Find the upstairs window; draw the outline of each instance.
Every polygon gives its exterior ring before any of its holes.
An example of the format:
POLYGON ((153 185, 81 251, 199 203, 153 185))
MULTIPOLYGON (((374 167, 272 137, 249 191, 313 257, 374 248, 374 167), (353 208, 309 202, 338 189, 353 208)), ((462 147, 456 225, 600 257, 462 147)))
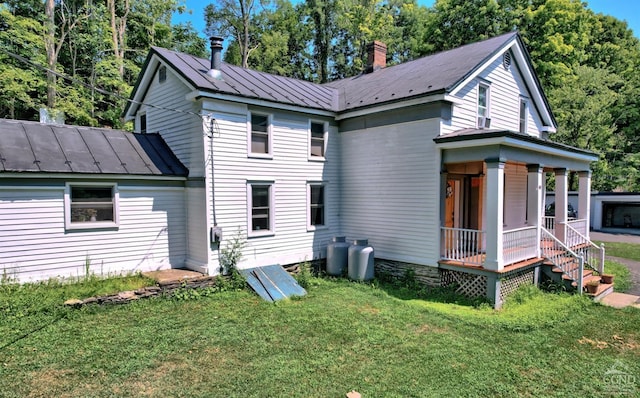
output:
POLYGON ((166 81, 166 75, 167 77, 166 70, 166 66, 163 65, 159 67, 158 76, 159 83, 162 83, 166 81))
POLYGON ((119 196, 116 184, 68 184, 65 189, 65 223, 67 229, 86 229, 118 227, 118 200, 119 196))
POLYGON ((271 157, 272 153, 271 130, 270 116, 266 115, 250 113, 249 140, 249 153, 251 156, 266 157, 271 157))
POLYGON ((326 193, 325 185, 321 183, 310 183, 308 186, 308 199, 309 207, 308 212, 309 216, 308 229, 311 230, 325 226, 326 219, 325 216, 325 191, 326 193))
POLYGON ((528 108, 528 104, 526 100, 521 98, 520 102, 519 117, 519 132, 523 134, 527 133, 527 128, 528 108))
POLYGON ((326 130, 326 124, 318 122, 310 122, 310 134, 309 151, 309 155, 311 159, 324 159, 325 155, 327 131, 326 130))
POLYGON ((273 225, 273 184, 266 182, 248 183, 248 202, 249 236, 255 236, 272 235, 274 230, 273 225))
POLYGON ((478 92, 477 115, 477 128, 486 128, 490 127, 489 102, 490 104, 490 93, 489 86, 482 83, 478 85, 478 92))
POLYGON ((146 114, 141 114, 139 118, 139 132, 144 134, 145 133, 147 132, 147 123, 146 114))

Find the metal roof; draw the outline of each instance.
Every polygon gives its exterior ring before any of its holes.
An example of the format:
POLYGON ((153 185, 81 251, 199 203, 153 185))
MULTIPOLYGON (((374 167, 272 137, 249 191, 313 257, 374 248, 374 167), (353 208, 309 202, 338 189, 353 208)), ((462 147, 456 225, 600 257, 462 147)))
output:
MULTIPOLYGON (((196 89, 205 92, 224 94, 334 112, 339 112, 446 91, 453 88, 471 74, 496 52, 517 36, 517 32, 511 32, 497 37, 438 53, 405 63, 380 69, 370 73, 322 84, 260 72, 228 64, 223 62, 221 66, 222 79, 216 79, 207 75, 210 65, 210 60, 153 46, 142 69, 148 71, 141 74, 132 94, 135 98, 137 91, 147 89, 139 86, 143 83, 143 74, 154 72, 147 70, 154 55, 171 67, 196 89)), ((132 105, 128 104, 124 113, 129 112, 132 105)))
POLYGON ((188 170, 172 152, 159 134, 138 134, 118 130, 62 125, 43 124, 36 122, 4 119, 0 119, 0 172, 79 173, 140 175, 149 176, 187 176, 188 170))
POLYGON ((302 80, 265 73, 228 64, 223 62, 221 66, 222 79, 215 79, 206 74, 210 67, 210 60, 153 46, 146 63, 155 54, 171 66, 197 89, 211 92, 229 94, 244 97, 331 111, 337 111, 337 103, 334 90, 328 87, 302 80))
POLYGON ((532 143, 548 147, 555 148, 577 154, 593 157, 593 161, 598 160, 598 154, 590 150, 573 147, 569 145, 558 142, 543 139, 523 133, 508 130, 494 129, 484 129, 468 128, 455 131, 448 134, 436 137, 433 140, 436 144, 445 143, 488 139, 493 138, 510 138, 532 143))
POLYGON ((517 36, 517 31, 506 34, 446 51, 441 52, 412 61, 380 69, 368 74, 363 74, 353 77, 327 83, 326 86, 339 90, 339 109, 343 111, 440 92, 447 92, 455 87, 498 51, 517 36))

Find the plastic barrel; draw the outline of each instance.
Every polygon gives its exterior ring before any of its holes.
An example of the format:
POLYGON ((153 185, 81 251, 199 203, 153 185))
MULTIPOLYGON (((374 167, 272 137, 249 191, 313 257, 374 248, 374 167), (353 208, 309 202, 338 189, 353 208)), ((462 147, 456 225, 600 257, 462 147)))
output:
POLYGON ((326 265, 327 274, 333 276, 341 276, 348 264, 348 251, 350 244, 346 242, 346 237, 342 236, 332 238, 332 243, 328 245, 327 250, 327 267, 326 265))
POLYGON ((367 239, 363 239, 359 240, 355 240, 348 250, 348 277, 353 280, 364 281, 370 280, 374 278, 374 251, 373 247, 369 246, 367 239))

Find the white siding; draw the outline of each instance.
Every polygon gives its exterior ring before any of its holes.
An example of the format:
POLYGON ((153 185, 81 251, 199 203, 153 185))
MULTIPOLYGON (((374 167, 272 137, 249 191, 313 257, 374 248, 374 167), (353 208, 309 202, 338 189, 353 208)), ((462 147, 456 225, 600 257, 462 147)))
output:
POLYGON ((477 87, 479 82, 489 83, 490 88, 489 115, 491 119, 491 129, 503 129, 519 132, 519 114, 521 98, 529 99, 527 131, 530 135, 539 137, 542 125, 541 120, 533 103, 529 92, 515 62, 511 66, 508 71, 502 65, 502 56, 498 58, 480 73, 477 79, 470 82, 457 93, 460 103, 453 106, 453 115, 451 120, 443 122, 442 134, 453 132, 457 130, 469 128, 476 128, 477 118, 477 87))
POLYGON ((507 230, 515 229, 527 226, 526 220, 527 182, 527 167, 524 165, 519 165, 508 162, 505 166, 505 195, 504 206, 505 210, 504 215, 504 229, 507 230))
POLYGON ((0 189, 0 271, 24 281, 46 279, 50 277, 73 277, 85 275, 85 260, 90 259, 90 272, 99 274, 131 272, 182 266, 185 260, 186 246, 185 235, 184 192, 182 188, 120 186, 120 227, 116 230, 64 231, 64 186, 0 189))
MULTIPOLYGON (((302 114, 278 111, 274 112, 266 108, 247 108, 246 106, 207 102, 205 114, 211 111, 217 126, 213 141, 213 154, 215 199, 209 185, 207 194, 209 202, 209 225, 212 225, 213 203, 215 207, 217 224, 223 229, 222 249, 239 231, 247 243, 240 267, 258 266, 279 263, 284 264, 326 257, 326 244, 340 231, 339 208, 339 150, 336 126, 329 126, 326 161, 309 161, 308 156, 309 117, 302 114), (275 235, 247 238, 247 181, 273 182, 275 235), (272 138, 273 159, 249 158, 247 152, 247 110, 273 114, 272 138), (307 231, 307 182, 326 182, 326 227, 313 231, 307 231)), ((217 272, 217 252, 213 246, 210 255, 210 272, 217 272)), ((207 177, 209 182, 212 171, 208 166, 207 177)), ((206 154, 208 162, 210 166, 210 154, 206 154)))
POLYGON ((376 253, 376 257, 436 266, 439 255, 439 239, 440 161, 433 140, 438 131, 439 119, 431 119, 426 121, 411 122, 341 133, 342 173, 341 196, 341 212, 343 231, 350 239, 368 238, 376 253))
POLYGON ((147 132, 152 133, 159 132, 177 157, 189 170, 189 177, 203 176, 204 170, 203 124, 198 107, 194 101, 187 101, 184 97, 192 91, 175 75, 171 69, 167 67, 167 78, 165 82, 159 84, 157 75, 153 78, 143 102, 155 105, 152 107, 142 106, 138 114, 143 113, 147 114, 147 132), (168 109, 178 109, 174 111, 168 109))

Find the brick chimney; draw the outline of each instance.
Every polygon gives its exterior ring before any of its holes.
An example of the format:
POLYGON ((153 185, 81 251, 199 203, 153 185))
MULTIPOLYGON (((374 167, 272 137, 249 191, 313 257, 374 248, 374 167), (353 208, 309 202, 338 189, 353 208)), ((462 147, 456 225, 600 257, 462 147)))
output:
POLYGON ((365 73, 370 73, 382 68, 386 67, 386 60, 387 46, 383 43, 379 41, 375 41, 367 45, 367 49, 368 57, 365 73))

